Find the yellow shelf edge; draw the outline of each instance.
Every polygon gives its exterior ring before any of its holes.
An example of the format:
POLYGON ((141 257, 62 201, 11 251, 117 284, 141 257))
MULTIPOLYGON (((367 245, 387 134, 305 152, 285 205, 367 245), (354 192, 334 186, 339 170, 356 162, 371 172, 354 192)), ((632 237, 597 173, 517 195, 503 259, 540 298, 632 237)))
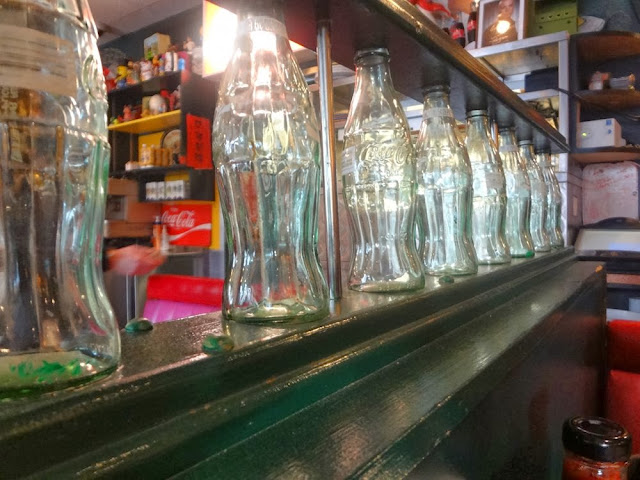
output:
POLYGON ((116 131, 128 133, 146 133, 161 130, 179 125, 181 110, 175 110, 173 111, 151 116, 117 124, 108 126, 109 131, 116 131))

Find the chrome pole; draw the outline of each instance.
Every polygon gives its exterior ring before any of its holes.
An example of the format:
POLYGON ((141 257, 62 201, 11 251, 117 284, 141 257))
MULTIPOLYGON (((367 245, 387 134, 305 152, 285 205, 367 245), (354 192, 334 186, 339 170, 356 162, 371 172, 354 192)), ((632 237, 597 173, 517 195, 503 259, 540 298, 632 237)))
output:
POLYGON ((333 117, 333 93, 330 33, 330 22, 326 20, 319 20, 317 35, 317 56, 319 83, 320 113, 322 136, 323 181, 324 191, 326 242, 326 250, 328 269, 328 283, 330 299, 338 299, 342 296, 341 275, 340 239, 338 216, 337 186, 335 142, 335 131, 333 117))

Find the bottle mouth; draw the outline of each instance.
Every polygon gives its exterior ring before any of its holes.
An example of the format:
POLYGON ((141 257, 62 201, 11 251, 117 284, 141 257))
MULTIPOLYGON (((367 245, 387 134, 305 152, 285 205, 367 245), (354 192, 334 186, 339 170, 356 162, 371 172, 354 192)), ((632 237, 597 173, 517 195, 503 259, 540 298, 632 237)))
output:
POLYGON ((367 58, 374 56, 382 57, 389 60, 390 55, 388 49, 384 47, 373 47, 369 48, 361 49, 357 51, 354 57, 354 63, 358 63, 367 58))
POLYGON ((481 116, 484 117, 488 117, 488 113, 487 110, 475 109, 477 110, 471 110, 466 113, 466 117, 469 118, 477 117, 481 116))
POLYGON ((439 93, 437 92, 449 94, 450 90, 450 88, 448 85, 440 84, 439 85, 435 85, 426 87, 423 89, 423 94, 425 95, 433 93, 439 93))

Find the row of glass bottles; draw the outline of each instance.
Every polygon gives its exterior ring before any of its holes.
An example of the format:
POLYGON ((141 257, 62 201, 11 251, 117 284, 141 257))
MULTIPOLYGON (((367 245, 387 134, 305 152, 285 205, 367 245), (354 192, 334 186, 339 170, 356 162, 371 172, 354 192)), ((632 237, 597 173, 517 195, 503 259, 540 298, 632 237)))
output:
POLYGON ((478 264, 506 264, 512 257, 527 257, 552 249, 547 228, 551 228, 555 247, 563 244, 558 223, 547 224, 547 203, 553 205, 552 221, 558 222, 561 197, 546 154, 538 154, 545 159, 546 175, 538 165, 531 141, 516 142, 514 128, 501 129, 499 135, 500 151, 499 155, 489 133, 487 111, 475 110, 468 113, 466 146, 457 138, 454 116, 449 105, 448 88, 444 86, 431 87, 425 92, 423 120, 414 153, 409 140, 409 128, 392 86, 386 49, 367 49, 356 54, 356 85, 345 129, 345 146, 342 171, 346 203, 350 213, 354 247, 349 283, 350 288, 365 291, 393 291, 420 288, 422 281, 414 257, 414 223, 418 238, 418 253, 424 272, 431 275, 463 275, 476 273, 478 264), (415 215, 412 209, 414 190, 417 219, 413 222, 409 219, 415 215))
MULTIPOLYGON (((361 49, 356 56, 356 86, 345 130, 342 177, 353 242, 349 288, 364 291, 394 291, 418 289, 424 285, 424 272, 435 275, 475 273, 478 263, 505 263, 513 256, 531 256, 535 247, 548 249, 548 234, 536 232, 532 239, 529 230, 529 218, 533 210, 539 230, 545 231, 547 192, 529 146, 526 159, 519 153, 512 130, 501 131, 501 153, 505 171, 489 134, 486 112, 470 111, 467 146, 458 141, 446 86, 427 91, 424 119, 416 147, 412 143, 408 123, 392 85, 386 48, 361 49), (534 202, 530 203, 533 182, 534 202)), ((226 281, 223 298, 223 316, 240 321, 306 321, 324 316, 328 312, 327 289, 317 258, 317 211, 321 174, 319 159, 319 129, 307 86, 289 47, 281 11, 267 0, 242 7, 234 54, 222 80, 213 129, 213 154, 224 214, 227 244, 226 281)))

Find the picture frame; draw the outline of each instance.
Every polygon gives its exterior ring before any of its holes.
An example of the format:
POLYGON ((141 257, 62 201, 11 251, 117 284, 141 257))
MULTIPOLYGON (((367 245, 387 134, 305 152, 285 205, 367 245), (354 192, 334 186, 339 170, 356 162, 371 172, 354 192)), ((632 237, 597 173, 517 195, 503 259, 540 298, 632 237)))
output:
POLYGON ((526 25, 527 0, 480 0, 478 12, 477 48, 500 44, 522 39, 526 37, 525 29, 526 25))

